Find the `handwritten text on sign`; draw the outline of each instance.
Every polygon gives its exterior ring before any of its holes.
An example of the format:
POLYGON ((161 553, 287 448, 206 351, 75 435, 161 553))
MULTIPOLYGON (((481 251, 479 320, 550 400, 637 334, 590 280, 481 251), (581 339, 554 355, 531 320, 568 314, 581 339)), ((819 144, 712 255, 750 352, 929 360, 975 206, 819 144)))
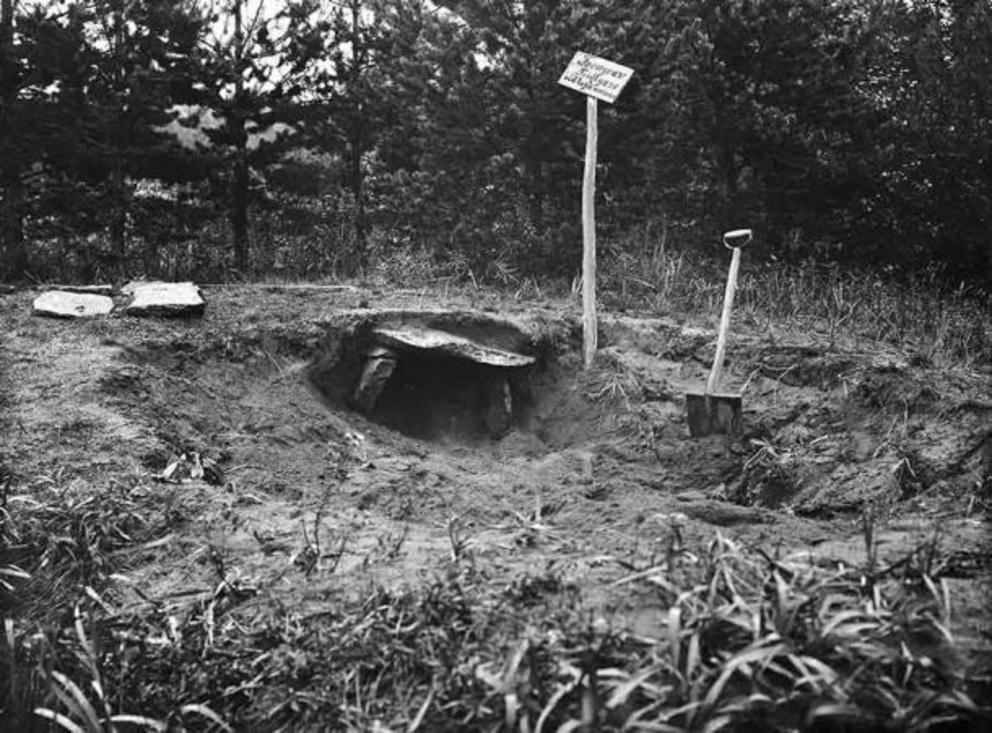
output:
POLYGON ((613 103, 633 74, 633 69, 583 52, 577 52, 559 80, 559 84, 609 103, 613 103))

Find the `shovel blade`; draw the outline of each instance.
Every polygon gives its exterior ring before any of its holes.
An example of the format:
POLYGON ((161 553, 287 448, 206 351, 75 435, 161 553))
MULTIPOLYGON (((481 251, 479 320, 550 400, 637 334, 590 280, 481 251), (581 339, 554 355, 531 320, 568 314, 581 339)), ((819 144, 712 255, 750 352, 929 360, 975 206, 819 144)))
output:
POLYGON ((700 437, 708 435, 721 434, 734 436, 740 433, 742 421, 742 395, 725 393, 722 394, 687 393, 686 398, 688 423, 691 437, 700 437))

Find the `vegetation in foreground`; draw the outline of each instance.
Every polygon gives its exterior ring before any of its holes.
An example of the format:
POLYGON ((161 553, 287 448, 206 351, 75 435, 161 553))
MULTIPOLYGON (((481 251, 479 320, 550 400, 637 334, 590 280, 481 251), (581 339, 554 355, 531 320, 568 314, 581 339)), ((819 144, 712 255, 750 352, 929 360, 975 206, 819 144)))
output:
MULTIPOLYGON (((884 567, 874 560, 875 527, 867 513, 863 525, 868 560, 864 567, 820 566, 808 558, 776 556, 717 536, 704 547, 683 544, 680 514, 658 517, 657 551, 630 566, 630 575, 618 581, 667 609, 666 633, 650 639, 619 632, 583 608, 582 588, 551 571, 497 584, 473 558, 470 539, 453 525, 450 552, 431 583, 396 593, 373 587, 364 597, 342 596, 314 611, 286 608, 265 589, 215 558, 216 585, 210 593, 124 605, 116 589, 126 580, 127 558, 153 551, 184 516, 158 505, 138 480, 116 482, 109 490, 50 477, 22 486, 6 485, 0 529, 0 594, 5 618, 0 663, 5 671, 1 705, 6 728, 29 731, 53 724, 68 731, 333 728, 356 730, 849 730, 977 730, 990 719, 967 690, 950 630, 951 603, 941 576, 941 550, 936 535, 900 561, 884 567)), ((334 573, 334 559, 318 553, 313 561, 292 566, 303 582, 314 573, 334 573)))

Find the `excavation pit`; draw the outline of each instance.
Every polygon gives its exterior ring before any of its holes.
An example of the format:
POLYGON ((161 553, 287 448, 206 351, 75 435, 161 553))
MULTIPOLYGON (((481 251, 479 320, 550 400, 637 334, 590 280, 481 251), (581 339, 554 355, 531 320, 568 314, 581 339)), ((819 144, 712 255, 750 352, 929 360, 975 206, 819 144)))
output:
POLYGON ((453 439, 464 442, 498 439, 526 421, 529 407, 529 376, 538 359, 525 352, 531 348, 530 337, 512 324, 459 313, 415 315, 361 323, 336 338, 329 338, 327 347, 310 368, 310 380, 330 402, 346 405, 377 423, 421 440, 453 439))

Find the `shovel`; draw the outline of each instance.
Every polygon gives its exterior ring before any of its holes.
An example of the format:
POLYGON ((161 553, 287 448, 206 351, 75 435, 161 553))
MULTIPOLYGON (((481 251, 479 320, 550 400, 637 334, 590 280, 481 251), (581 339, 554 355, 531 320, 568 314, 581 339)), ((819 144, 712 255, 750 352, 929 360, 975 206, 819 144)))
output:
POLYGON ((742 397, 739 393, 719 393, 718 389, 723 369, 727 338, 736 288, 742 248, 752 240, 752 229, 740 229, 727 232, 723 236, 724 243, 733 253, 726 288, 715 357, 704 393, 687 393, 686 398, 688 423, 691 437, 698 437, 715 434, 737 435, 741 429, 742 397))

